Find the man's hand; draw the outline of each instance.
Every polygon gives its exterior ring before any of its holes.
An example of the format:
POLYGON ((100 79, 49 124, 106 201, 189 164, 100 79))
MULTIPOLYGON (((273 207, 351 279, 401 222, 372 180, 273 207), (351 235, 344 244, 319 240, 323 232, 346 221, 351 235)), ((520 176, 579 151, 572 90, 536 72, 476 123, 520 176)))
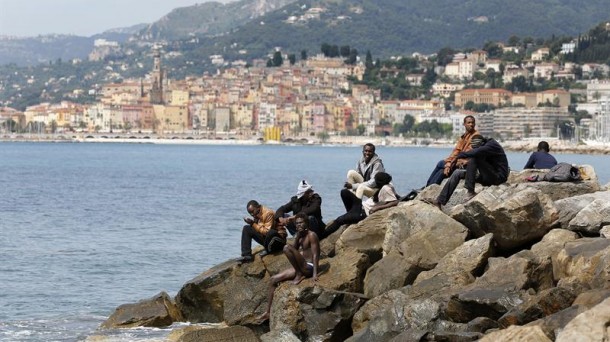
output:
POLYGON ((456 163, 456 167, 459 168, 464 168, 466 165, 468 161, 467 159, 458 159, 456 163))
POLYGON ((445 167, 443 172, 446 177, 448 177, 451 171, 451 166, 447 166, 445 167))
POLYGON ((348 183, 349 182, 345 182, 344 187, 344 188, 348 189, 352 189, 352 184, 348 183))
POLYGON ((245 217, 243 218, 246 223, 250 225, 254 224, 254 220, 253 219, 248 217, 245 217))

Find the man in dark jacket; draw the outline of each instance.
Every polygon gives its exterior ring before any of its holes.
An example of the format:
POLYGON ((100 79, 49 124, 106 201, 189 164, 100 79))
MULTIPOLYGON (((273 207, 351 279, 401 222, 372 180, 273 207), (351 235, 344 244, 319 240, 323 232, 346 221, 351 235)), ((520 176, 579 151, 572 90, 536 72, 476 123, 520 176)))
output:
POLYGON ((503 149, 499 143, 493 139, 487 139, 480 135, 474 135, 471 140, 471 150, 467 152, 461 152, 456 156, 459 158, 470 158, 465 170, 461 169, 455 170, 441 191, 438 197, 429 202, 438 206, 445 205, 449 200, 459 183, 460 179, 465 178, 465 187, 468 192, 466 199, 468 201, 476 196, 475 187, 475 181, 485 186, 498 185, 506 182, 509 174, 509 169, 507 157, 503 149))
POLYGON ((297 194, 291 198, 289 202, 277 209, 275 213, 275 217, 280 223, 284 224, 288 231, 293 235, 297 232, 296 227, 294 223, 295 217, 298 213, 303 213, 307 215, 309 219, 309 229, 320 236, 320 233, 324 231, 325 225, 322 220, 321 207, 322 200, 319 194, 315 193, 311 185, 306 180, 302 180, 297 187, 297 194), (293 215, 288 215, 291 211, 293 215))

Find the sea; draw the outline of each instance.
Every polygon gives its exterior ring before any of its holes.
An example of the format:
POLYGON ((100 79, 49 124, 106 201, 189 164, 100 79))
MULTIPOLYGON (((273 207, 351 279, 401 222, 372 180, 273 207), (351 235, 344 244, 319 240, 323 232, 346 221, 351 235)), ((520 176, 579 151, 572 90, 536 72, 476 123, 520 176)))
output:
MULTIPOLYGON (((183 284, 214 265, 239 256, 241 230, 248 200, 254 199, 274 209, 286 203, 295 193, 299 182, 305 178, 322 197, 324 220, 328 222, 344 211, 339 195, 348 169, 354 168, 361 155, 361 146, 211 145, 172 145, 154 144, 3 142, 0 146, 0 341, 163 341, 173 326, 167 329, 144 328, 112 330, 98 330, 99 325, 120 305, 151 297, 163 290, 174 296, 183 284)), ((377 150, 400 195, 424 185, 434 165, 449 154, 450 148, 378 146, 377 150)), ((610 157, 599 155, 555 154, 557 160, 594 166, 602 185, 610 182, 610 157)), ((512 170, 520 170, 528 159, 528 154, 507 152, 512 170)))

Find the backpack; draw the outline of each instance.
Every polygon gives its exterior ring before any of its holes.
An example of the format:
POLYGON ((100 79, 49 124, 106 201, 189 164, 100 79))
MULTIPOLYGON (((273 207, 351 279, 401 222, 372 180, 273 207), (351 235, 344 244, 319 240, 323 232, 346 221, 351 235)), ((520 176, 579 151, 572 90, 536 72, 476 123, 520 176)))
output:
POLYGON ((566 182, 577 181, 581 180, 579 168, 571 164, 566 163, 562 162, 551 168, 549 172, 544 175, 542 179, 543 181, 558 182, 566 182))

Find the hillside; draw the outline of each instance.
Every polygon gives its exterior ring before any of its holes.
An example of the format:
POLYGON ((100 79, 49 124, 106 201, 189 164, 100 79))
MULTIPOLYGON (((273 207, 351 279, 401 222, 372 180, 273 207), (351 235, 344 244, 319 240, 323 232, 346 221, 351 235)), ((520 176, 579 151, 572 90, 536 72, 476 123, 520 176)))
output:
POLYGON ((526 37, 575 36, 602 21, 610 19, 606 0, 595 0, 584 2, 569 0, 542 0, 534 2, 519 0, 508 2, 499 0, 479 1, 435 0, 414 0, 406 2, 399 0, 306 0, 267 14, 221 37, 202 39, 193 52, 202 55, 220 53, 230 56, 240 50, 248 50, 247 57, 263 56, 276 46, 286 51, 297 52, 303 49, 317 52, 321 43, 348 44, 360 51, 371 50, 375 56, 384 57, 407 54, 415 52, 432 53, 446 46, 461 48, 483 45, 485 41, 496 40, 506 41, 511 35, 526 37))

